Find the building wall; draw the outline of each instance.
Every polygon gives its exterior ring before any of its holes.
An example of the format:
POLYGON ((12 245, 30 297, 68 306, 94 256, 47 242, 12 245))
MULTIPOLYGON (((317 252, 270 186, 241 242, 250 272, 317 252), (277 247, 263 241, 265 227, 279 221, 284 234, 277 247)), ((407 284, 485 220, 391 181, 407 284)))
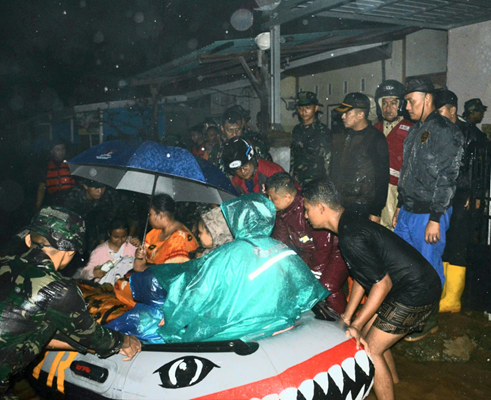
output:
MULTIPOLYGON (((365 87, 363 93, 374 96, 376 88, 382 82, 382 61, 305 76, 298 78, 298 88, 307 91, 316 91, 316 85, 320 102, 324 105, 321 120, 326 124, 328 117, 328 111, 333 105, 341 103, 347 92, 362 91, 361 81, 364 77, 365 87), (329 84, 331 84, 331 94, 328 93, 329 84), (345 81, 347 86, 345 92, 345 81)), ((447 32, 431 30, 422 30, 407 36, 406 41, 406 76, 433 74, 446 71, 447 53, 447 32)), ((385 61, 386 79, 395 79, 403 82, 403 40, 392 42, 392 58, 385 61)), ((291 117, 291 112, 286 112, 285 102, 282 102, 282 124, 285 130, 289 132, 298 121, 296 118, 291 117)), ((294 85, 282 83, 282 98, 293 98, 296 94, 294 85)))
MULTIPOLYGON (((447 80, 448 88, 456 93, 459 99, 459 114, 462 114, 465 101, 472 98, 480 98, 485 105, 491 106, 491 86, 489 82, 491 81, 491 21, 481 23, 462 27, 450 30, 448 34, 449 39, 448 44, 448 67, 447 80)), ((485 115, 482 123, 486 125, 491 124, 491 108, 485 115)), ((482 126, 483 130, 488 127, 482 126)))

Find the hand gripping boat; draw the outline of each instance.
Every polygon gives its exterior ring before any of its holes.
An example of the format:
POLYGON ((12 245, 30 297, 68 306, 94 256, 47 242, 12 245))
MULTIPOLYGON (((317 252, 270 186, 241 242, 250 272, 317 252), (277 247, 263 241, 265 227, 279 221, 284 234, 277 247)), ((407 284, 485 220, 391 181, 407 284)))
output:
POLYGON ((346 339, 345 332, 334 313, 324 308, 315 308, 313 312, 304 313, 293 328, 278 335, 254 342, 233 341, 145 345, 142 351, 129 362, 122 361, 123 356, 115 355, 107 359, 100 359, 92 354, 82 355, 76 352, 62 351, 48 352, 43 360, 33 370, 33 385, 51 399, 56 398, 63 393, 67 399, 95 399, 234 400, 242 399, 281 400, 361 400, 367 396, 373 383, 374 371, 373 363, 364 350, 357 350, 354 339, 346 339))

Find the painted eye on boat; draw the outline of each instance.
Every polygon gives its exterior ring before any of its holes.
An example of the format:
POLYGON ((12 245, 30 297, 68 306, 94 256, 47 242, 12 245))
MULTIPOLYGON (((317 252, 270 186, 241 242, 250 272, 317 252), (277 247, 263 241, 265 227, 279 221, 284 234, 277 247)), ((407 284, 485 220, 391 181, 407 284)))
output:
POLYGON ((162 383, 160 386, 165 388, 174 389, 192 386, 203 380, 215 367, 221 368, 205 358, 190 356, 185 356, 172 361, 162 366, 153 373, 158 372, 162 383))

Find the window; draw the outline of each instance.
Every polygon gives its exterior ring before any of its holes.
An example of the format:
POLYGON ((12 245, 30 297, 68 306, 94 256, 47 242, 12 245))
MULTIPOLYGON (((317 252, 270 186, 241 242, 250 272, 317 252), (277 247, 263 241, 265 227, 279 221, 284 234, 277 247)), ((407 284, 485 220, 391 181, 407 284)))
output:
POLYGON ((361 78, 360 85, 360 91, 363 92, 365 91, 365 78, 361 78))
POLYGON ((332 85, 333 84, 329 83, 327 85, 327 92, 328 96, 331 96, 332 94, 332 85))
POLYGON ((348 92, 348 81, 344 81, 343 84, 343 90, 344 94, 347 94, 348 92))

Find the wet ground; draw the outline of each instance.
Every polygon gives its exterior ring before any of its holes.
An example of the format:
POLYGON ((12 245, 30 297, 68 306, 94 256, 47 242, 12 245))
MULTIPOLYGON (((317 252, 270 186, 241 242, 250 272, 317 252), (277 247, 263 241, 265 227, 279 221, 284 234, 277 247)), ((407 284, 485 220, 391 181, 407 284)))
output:
MULTIPOLYGON (((458 314, 439 314, 439 331, 418 342, 399 342, 394 349, 394 354, 400 379, 400 383, 395 388, 396 400, 491 400, 491 324, 482 313, 472 312, 463 312, 458 314)), ((367 399, 372 400, 377 399, 372 392, 367 399)))
MULTIPOLYGON (((399 342, 394 349, 394 354, 401 382, 395 388, 397 400, 491 400, 491 324, 482 313, 474 312, 463 312, 456 314, 439 314, 439 331, 418 342, 399 342)), ((23 380, 17 387, 17 392, 23 400, 39 400, 23 380)), ((377 399, 372 392, 367 399, 372 400, 377 399)))

